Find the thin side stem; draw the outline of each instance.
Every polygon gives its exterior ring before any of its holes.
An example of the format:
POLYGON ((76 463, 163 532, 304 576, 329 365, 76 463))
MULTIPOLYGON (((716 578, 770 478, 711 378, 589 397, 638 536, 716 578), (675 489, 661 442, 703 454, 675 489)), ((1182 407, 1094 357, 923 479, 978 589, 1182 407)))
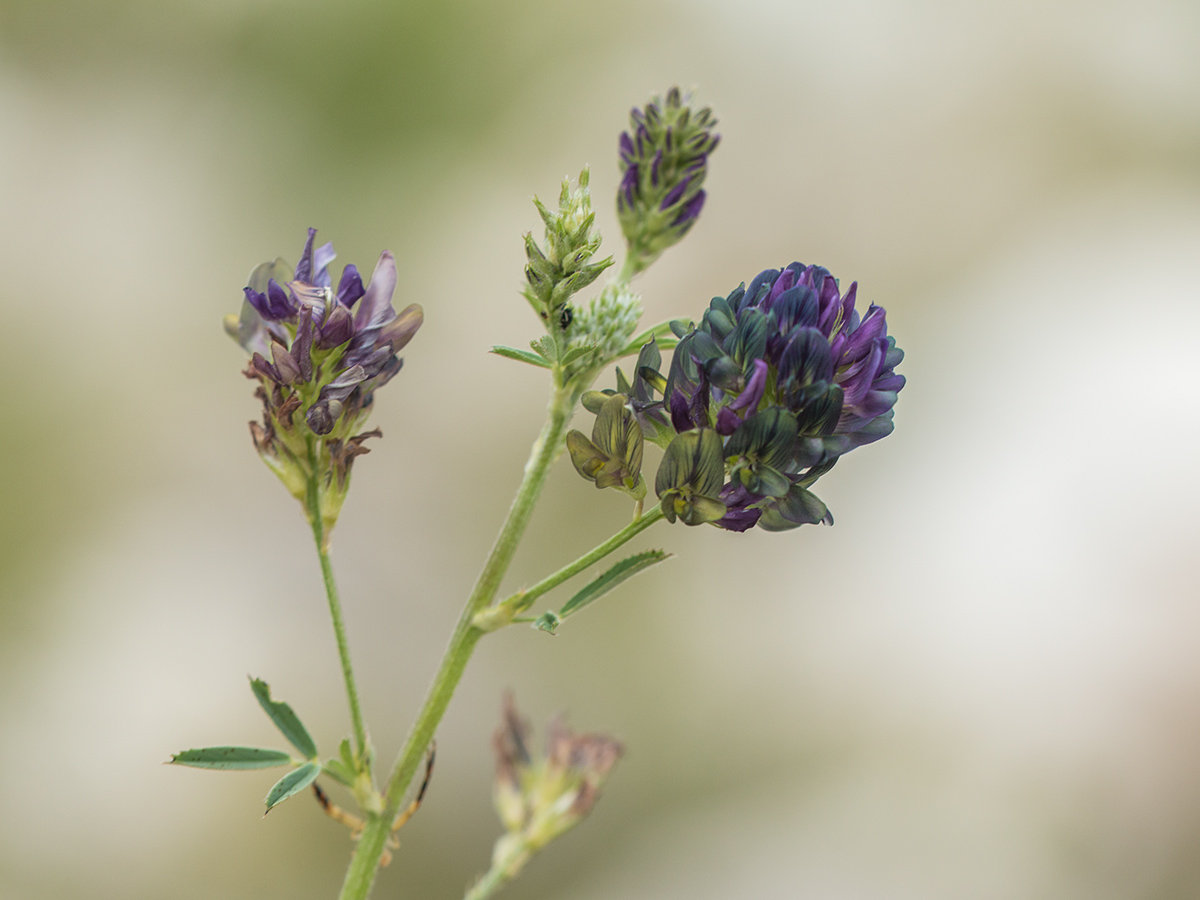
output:
POLYGON ((464 900, 485 900, 490 897, 502 886, 512 879, 519 871, 521 867, 517 867, 517 872, 512 871, 512 867, 501 863, 493 865, 468 891, 464 896, 464 900))
POLYGON ((637 518, 602 544, 548 576, 531 587, 515 594, 504 602, 519 598, 520 610, 526 609, 538 598, 610 554, 658 521, 665 518, 660 506, 653 506, 650 511, 637 518))
POLYGON ((491 603, 517 549, 552 464, 560 450, 573 408, 569 389, 562 384, 556 372, 555 387, 543 429, 533 446, 523 479, 504 523, 459 619, 425 702, 394 765, 386 786, 384 812, 379 821, 373 820, 368 823, 353 857, 342 888, 341 900, 366 900, 374 881, 389 826, 436 730, 478 641, 484 633, 472 624, 473 617, 491 603))
POLYGON ((366 756, 366 732, 359 701, 344 624, 339 596, 332 568, 320 505, 320 496, 317 472, 315 440, 309 438, 310 474, 307 488, 306 503, 322 571, 329 608, 335 634, 351 716, 357 752, 360 759, 366 756))

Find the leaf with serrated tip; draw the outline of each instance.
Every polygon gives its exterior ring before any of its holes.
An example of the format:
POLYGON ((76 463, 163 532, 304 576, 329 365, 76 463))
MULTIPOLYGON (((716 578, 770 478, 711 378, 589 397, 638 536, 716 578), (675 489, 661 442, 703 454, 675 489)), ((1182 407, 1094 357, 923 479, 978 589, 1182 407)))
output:
POLYGON ((596 348, 595 343, 589 343, 584 345, 571 348, 562 356, 560 363, 564 366, 566 366, 580 358, 593 352, 596 348))
POLYGON ((552 337, 546 335, 536 341, 531 341, 530 345, 532 350, 550 363, 554 363, 558 361, 558 346, 552 337))
POLYGON ((315 743, 304 726, 287 703, 271 700, 269 685, 260 679, 251 678, 252 691, 264 710, 287 740, 307 759, 314 760, 317 756, 317 749, 315 743))
POLYGON ((497 345, 492 347, 490 352, 499 356, 522 362, 539 367, 546 368, 550 368, 550 364, 541 356, 533 353, 501 345, 497 345))

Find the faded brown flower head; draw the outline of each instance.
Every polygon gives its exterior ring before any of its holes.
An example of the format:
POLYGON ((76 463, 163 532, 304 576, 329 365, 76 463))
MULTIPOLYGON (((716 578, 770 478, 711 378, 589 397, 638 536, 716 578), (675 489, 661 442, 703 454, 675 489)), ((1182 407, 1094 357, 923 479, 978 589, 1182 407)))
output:
POLYGON ((534 760, 529 751, 529 723, 519 715, 511 694, 505 694, 502 725, 493 735, 493 746, 496 756, 495 804, 501 819, 510 833, 518 836, 528 851, 535 851, 576 824, 590 812, 599 796, 601 786, 623 752, 623 746, 611 736, 595 733, 573 734, 557 716, 548 726, 545 753, 542 759, 534 760))

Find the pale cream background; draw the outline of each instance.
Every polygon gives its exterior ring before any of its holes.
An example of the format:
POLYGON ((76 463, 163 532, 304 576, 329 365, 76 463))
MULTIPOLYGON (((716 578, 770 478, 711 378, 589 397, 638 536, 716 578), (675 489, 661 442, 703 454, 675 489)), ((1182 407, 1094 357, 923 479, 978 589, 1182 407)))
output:
MULTIPOLYGON (((536 225, 529 195, 554 196, 558 178, 591 162, 600 225, 617 251, 615 141, 629 107, 674 82, 697 86, 722 120, 702 222, 642 283, 648 321, 688 314, 768 265, 820 261, 882 306, 907 357, 894 437, 851 455, 820 486, 839 524, 776 536, 660 527, 643 541, 676 557, 549 638, 516 628, 484 643, 441 730, 438 774, 376 897, 453 898, 484 866, 498 826, 490 809, 488 739, 506 686, 538 721, 567 709, 575 726, 613 731, 629 746, 593 819, 549 850, 505 896, 535 898, 810 898, 824 900, 1182 900, 1200 895, 1200 598, 1196 585, 1200 420, 1200 8, 1189 2, 711 2, 482 4, 40 2, 0 6, 0 245, 3 249, 0 423, 0 898, 333 897, 350 845, 306 798, 259 818, 271 773, 224 775, 161 767, 171 750, 208 743, 276 740, 245 686, 246 672, 268 679, 330 750, 348 728, 316 565, 299 511, 253 455, 244 423, 256 411, 238 349, 219 330, 253 263, 280 252, 293 258, 310 223, 362 268, 389 247, 402 269, 399 303, 421 301, 428 317, 399 377, 377 400, 384 440, 359 465, 334 550, 367 711, 381 756, 394 755, 514 487, 545 398, 539 373, 485 354, 491 343, 523 344, 538 328, 520 297, 521 232, 536 225)), ((509 584, 526 583, 620 527, 628 508, 559 465, 509 584)))

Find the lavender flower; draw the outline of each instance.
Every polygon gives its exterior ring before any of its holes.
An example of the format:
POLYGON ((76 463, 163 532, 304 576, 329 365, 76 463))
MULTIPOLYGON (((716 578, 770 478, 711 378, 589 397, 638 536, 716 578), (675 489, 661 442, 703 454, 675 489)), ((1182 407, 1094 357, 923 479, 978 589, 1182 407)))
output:
POLYGON ((894 370, 904 355, 887 332, 884 308, 872 305, 862 318, 855 309, 857 283, 841 294, 836 280, 823 268, 794 263, 782 270, 767 270, 723 298, 714 298, 698 327, 671 323, 679 340, 666 378, 657 371, 660 357, 654 344, 643 348, 633 384, 618 383, 647 438, 667 448, 656 479, 656 490, 668 519, 682 518, 687 524, 712 523, 729 530, 743 531, 755 526, 778 531, 809 523, 833 523, 827 507, 808 489, 848 451, 887 436, 893 429, 893 407, 906 380, 894 370), (663 395, 654 401, 652 389, 663 395))
POLYGON ((631 130, 621 134, 619 141, 619 162, 622 179, 616 199, 619 219, 628 244, 633 273, 644 270, 666 249, 681 240, 696 222, 706 198, 702 185, 706 177, 708 156, 714 151, 721 138, 710 130, 717 123, 710 108, 691 110, 690 99, 673 86, 664 99, 658 96, 642 109, 631 110, 631 130))
POLYGON ((263 403, 263 421, 251 423, 252 439, 262 458, 299 500, 305 503, 308 479, 315 475, 320 480, 322 516, 331 527, 344 498, 353 459, 369 451, 362 444, 379 430, 360 432, 373 405, 374 391, 388 382, 402 367, 398 352, 409 342, 422 323, 422 309, 414 303, 397 314, 391 303, 398 276, 391 252, 383 252, 366 287, 354 265, 346 265, 335 290, 328 268, 336 256, 331 242, 314 248, 316 229, 310 228, 301 258, 294 270, 281 259, 261 264, 251 273, 240 317, 227 316, 226 329, 252 357, 246 376, 260 383, 256 393, 263 403))

